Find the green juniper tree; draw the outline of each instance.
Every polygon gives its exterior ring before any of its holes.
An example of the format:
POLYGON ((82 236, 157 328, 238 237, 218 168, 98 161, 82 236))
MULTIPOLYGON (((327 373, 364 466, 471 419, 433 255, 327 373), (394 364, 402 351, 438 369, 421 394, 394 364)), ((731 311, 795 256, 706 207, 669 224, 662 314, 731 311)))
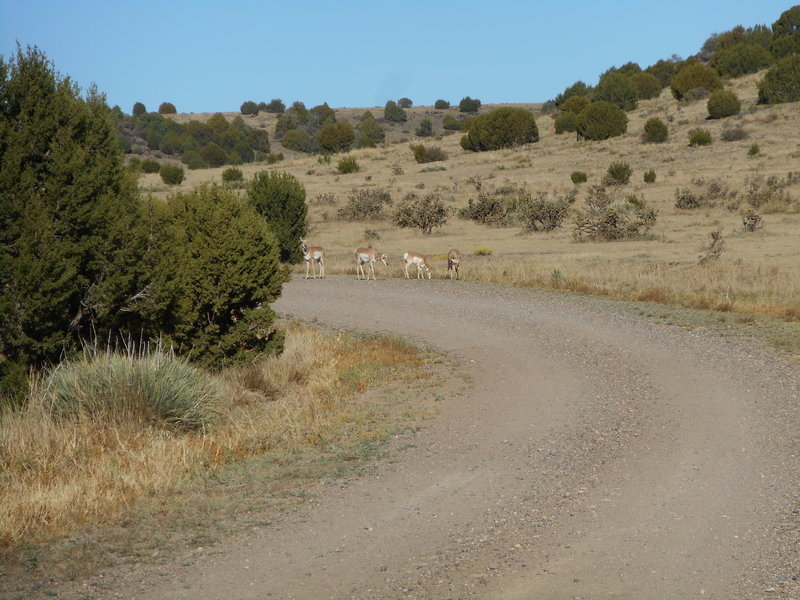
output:
POLYGON ((29 369, 52 363, 77 349, 82 341, 94 337, 104 340, 112 331, 135 328, 137 317, 133 305, 144 276, 140 262, 146 238, 139 226, 139 203, 134 181, 124 167, 113 118, 104 96, 92 87, 84 98, 70 78, 59 75, 40 49, 28 47, 24 52, 20 46, 7 63, 0 56, 0 396, 9 396, 24 390, 29 369))
POLYGON ((302 258, 300 240, 307 235, 307 215, 306 194, 304 186, 291 174, 262 171, 256 174, 247 191, 248 198, 255 208, 264 218, 276 235, 280 246, 280 259, 285 262, 299 262, 302 258))

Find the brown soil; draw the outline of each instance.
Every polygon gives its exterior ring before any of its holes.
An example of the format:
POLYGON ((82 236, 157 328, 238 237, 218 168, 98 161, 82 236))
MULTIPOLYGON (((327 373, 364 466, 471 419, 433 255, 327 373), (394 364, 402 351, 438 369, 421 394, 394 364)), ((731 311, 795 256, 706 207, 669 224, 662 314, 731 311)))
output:
POLYGON ((497 598, 501 599, 800 598, 798 547, 798 425, 800 421, 800 367, 746 341, 712 337, 650 322, 588 299, 523 289, 443 281, 363 281, 339 277, 289 283, 276 307, 283 314, 345 328, 394 332, 453 354, 461 364, 436 417, 372 474, 342 485, 318 484, 316 500, 236 540, 193 552, 170 565, 109 573, 105 590, 108 597, 155 598, 317 599, 328 598, 497 598))

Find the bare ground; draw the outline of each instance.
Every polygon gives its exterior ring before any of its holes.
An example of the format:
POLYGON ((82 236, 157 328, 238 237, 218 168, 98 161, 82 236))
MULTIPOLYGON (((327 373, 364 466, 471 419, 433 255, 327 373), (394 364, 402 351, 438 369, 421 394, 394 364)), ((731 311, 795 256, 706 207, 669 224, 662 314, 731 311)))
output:
POLYGON ((283 314, 345 328, 395 332, 454 354, 460 364, 437 417, 416 434, 411 445, 371 474, 341 486, 319 484, 318 499, 232 542, 197 551, 173 564, 132 572, 107 590, 110 597, 151 598, 321 599, 326 598, 656 599, 698 597, 720 599, 800 598, 799 521, 800 367, 749 342, 718 338, 653 323, 587 299, 522 289, 444 281, 362 281, 337 277, 289 283, 276 307, 283 314))

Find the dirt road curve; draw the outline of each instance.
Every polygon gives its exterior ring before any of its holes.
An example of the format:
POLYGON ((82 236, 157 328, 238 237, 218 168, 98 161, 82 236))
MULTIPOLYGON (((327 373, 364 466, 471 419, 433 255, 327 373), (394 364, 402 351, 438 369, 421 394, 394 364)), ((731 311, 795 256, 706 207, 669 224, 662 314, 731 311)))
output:
POLYGON ((276 308, 282 313, 341 327, 392 332, 434 345, 459 357, 470 377, 464 393, 441 401, 441 414, 426 426, 396 463, 382 465, 377 472, 340 488, 328 485, 319 502, 162 578, 163 585, 142 597, 266 599, 423 598, 557 599, 800 598, 797 552, 800 369, 763 350, 648 322, 596 302, 526 290, 443 281, 358 281, 348 278, 290 282, 276 308))

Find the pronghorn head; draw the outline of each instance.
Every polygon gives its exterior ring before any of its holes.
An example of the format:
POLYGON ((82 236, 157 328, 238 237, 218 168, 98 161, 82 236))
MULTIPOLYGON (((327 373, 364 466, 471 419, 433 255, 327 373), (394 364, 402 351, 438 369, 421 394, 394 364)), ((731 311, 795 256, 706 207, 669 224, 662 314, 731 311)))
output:
POLYGON ((389 257, 385 254, 383 252, 380 256, 380 260, 382 261, 384 265, 388 266, 388 261, 389 257))

